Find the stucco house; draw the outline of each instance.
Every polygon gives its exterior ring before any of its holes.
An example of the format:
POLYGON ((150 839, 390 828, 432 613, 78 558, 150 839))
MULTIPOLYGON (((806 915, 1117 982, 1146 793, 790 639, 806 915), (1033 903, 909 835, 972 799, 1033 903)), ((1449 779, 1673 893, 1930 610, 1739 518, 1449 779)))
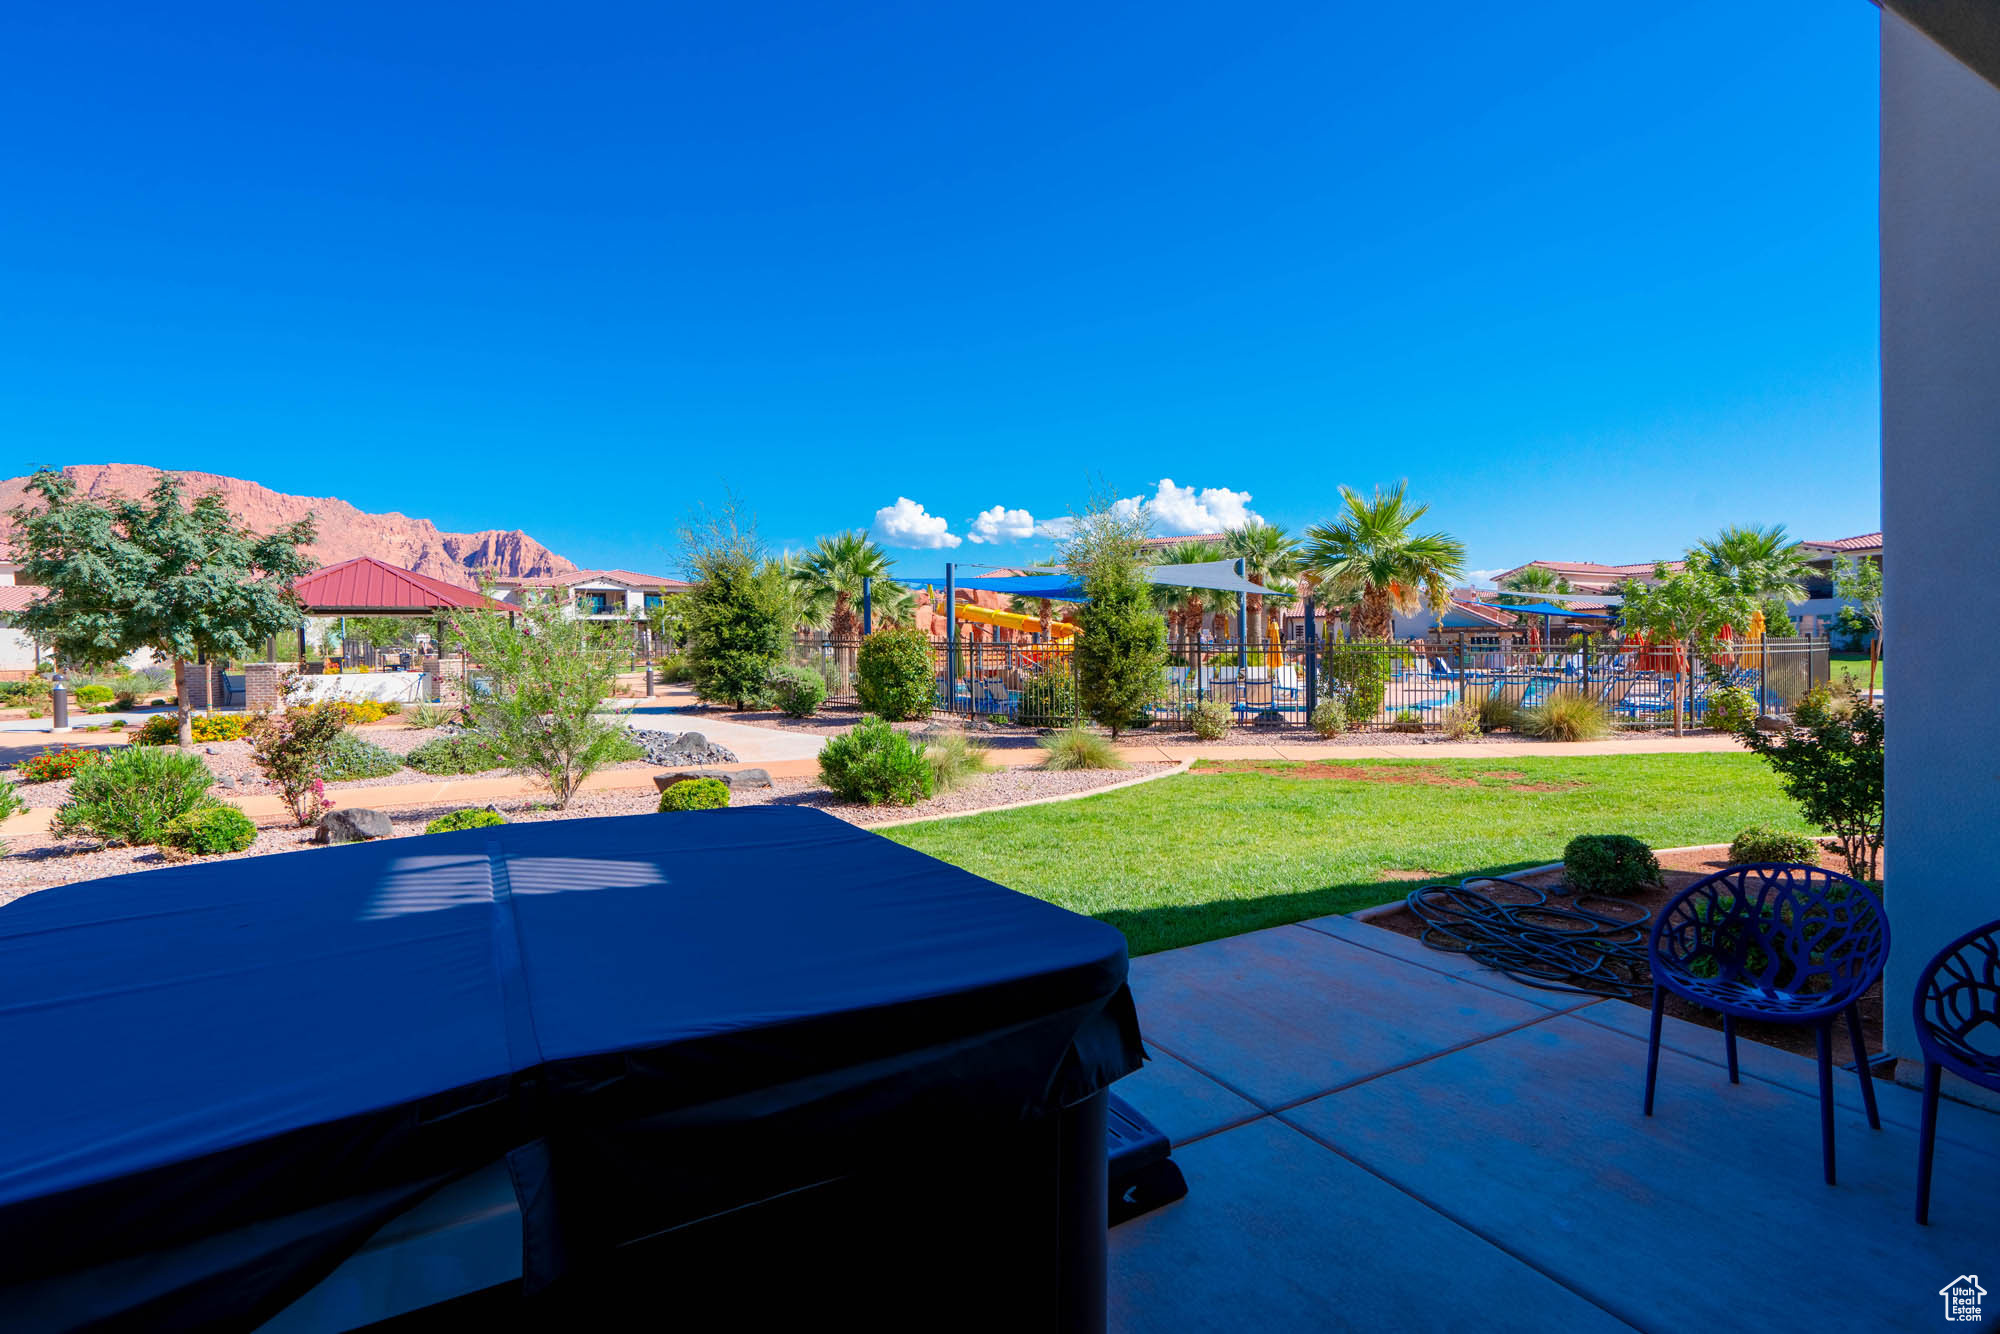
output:
POLYGON ((519 605, 529 598, 547 594, 564 595, 572 616, 602 622, 643 622, 648 610, 666 598, 686 591, 692 586, 683 580, 621 569, 603 570, 576 570, 552 575, 493 580, 490 586, 491 595, 502 602, 519 605))

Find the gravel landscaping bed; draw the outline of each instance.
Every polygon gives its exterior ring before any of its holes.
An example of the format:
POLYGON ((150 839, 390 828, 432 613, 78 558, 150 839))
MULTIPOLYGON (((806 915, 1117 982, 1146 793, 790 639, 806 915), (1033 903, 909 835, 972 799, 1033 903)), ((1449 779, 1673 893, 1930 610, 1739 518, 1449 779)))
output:
MULTIPOLYGON (((962 788, 911 807, 848 805, 807 778, 778 778, 770 788, 748 789, 734 794, 732 805, 788 804, 814 807, 861 826, 898 820, 955 814, 1035 799, 1088 791, 1174 768, 1166 764, 1144 764, 1121 770, 1070 771, 1006 770, 974 778, 962 788)), ((11 836, 11 855, 0 857, 0 904, 53 885, 175 865, 153 847, 94 848, 82 842, 61 842, 42 835, 11 836)), ((526 795, 498 800, 491 804, 511 821, 540 821, 651 813, 657 809, 658 795, 650 786, 631 790, 581 793, 566 810, 554 810, 544 798, 526 795)), ((311 841, 313 829, 283 828, 261 829, 255 842, 242 853, 200 859, 199 863, 320 850, 311 841)), ((422 834, 429 820, 462 807, 462 803, 443 803, 386 810, 396 837, 422 834)), ((44 788, 67 788, 65 783, 37 785, 44 788)), ((217 751, 243 743, 217 743, 217 751)), ((427 777, 406 769, 415 782, 427 777)))

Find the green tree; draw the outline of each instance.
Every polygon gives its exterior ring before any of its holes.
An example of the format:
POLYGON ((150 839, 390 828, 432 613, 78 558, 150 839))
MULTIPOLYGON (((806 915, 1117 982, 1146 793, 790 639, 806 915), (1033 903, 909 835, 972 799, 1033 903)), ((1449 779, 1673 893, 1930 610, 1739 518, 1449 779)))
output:
POLYGON ((1406 497, 1407 483, 1365 499, 1348 487, 1341 488, 1345 511, 1334 521, 1307 528, 1301 562, 1332 602, 1356 604, 1353 620, 1356 638, 1383 641, 1393 638, 1393 615, 1412 614, 1424 605, 1440 616, 1448 605, 1451 584, 1463 577, 1466 559, 1465 544, 1443 532, 1417 533, 1413 527, 1428 511, 1429 505, 1411 505, 1406 497))
MULTIPOLYGON (((1263 522, 1252 522, 1225 532, 1221 545, 1228 557, 1243 560, 1245 579, 1260 586, 1270 587, 1297 574, 1299 558, 1298 543, 1281 527, 1263 522)), ((1247 620, 1253 637, 1265 628, 1266 612, 1270 612, 1269 620, 1275 625, 1277 618, 1275 605, 1267 607, 1267 601, 1274 604, 1277 599, 1261 594, 1250 594, 1247 599, 1247 620)))
POLYGON ((1723 626, 1747 628, 1757 607, 1735 578, 1693 562, 1673 573, 1664 562, 1656 564, 1652 586, 1630 579, 1623 584, 1620 617, 1626 630, 1639 632, 1672 650, 1675 660, 1674 731, 1677 736, 1684 733, 1683 704, 1692 683, 1692 665, 1714 645, 1723 626))
POLYGON ((762 699, 770 669, 784 660, 793 607, 784 566, 766 561, 752 522, 741 517, 733 500, 716 513, 699 511, 684 525, 680 535, 686 571, 693 588, 682 596, 688 599, 685 656, 697 696, 705 701, 731 704, 740 711, 762 699))
POLYGON ((1759 607, 1765 618, 1765 635, 1774 638, 1790 637, 1796 633, 1796 625, 1791 617, 1789 603, 1783 597, 1768 597, 1761 600, 1759 607))
POLYGON ((680 594, 667 594, 645 608, 645 618, 650 637, 659 650, 671 652, 681 645, 687 617, 687 607, 680 594))
POLYGON ((622 641, 621 628, 574 617, 562 598, 528 599, 514 614, 471 609, 453 615, 452 634, 480 669, 488 688, 470 694, 468 706, 476 740, 515 773, 537 776, 547 784, 558 808, 566 808, 582 781, 603 764, 614 761, 630 747, 620 728, 597 711, 611 692, 615 672, 614 651, 622 641))
POLYGON ((1881 708, 1857 697, 1845 710, 1822 709, 1800 714, 1799 725, 1775 738, 1749 724, 1737 730, 1737 738, 1773 766, 1787 794, 1797 801, 1807 821, 1837 838, 1851 874, 1863 880, 1875 879, 1882 845, 1885 780, 1884 728, 1881 708))
POLYGON ((1064 563, 1083 588, 1085 600, 1077 612, 1074 654, 1082 712, 1110 731, 1114 739, 1160 697, 1166 662, 1166 626, 1155 606, 1142 546, 1148 522, 1142 508, 1121 512, 1109 503, 1098 503, 1079 517, 1063 548, 1064 563))
POLYGON ((1687 552, 1687 565, 1700 567, 1730 580, 1750 598, 1782 597, 1789 601, 1803 601, 1807 566, 1801 544, 1790 539, 1783 524, 1768 527, 1729 526, 1687 552))
POLYGON ((871 596, 888 600, 901 588, 888 574, 894 562, 861 530, 847 530, 819 540, 800 557, 789 576, 813 601, 824 600, 828 607, 828 627, 833 639, 852 641, 860 636, 860 609, 864 580, 871 580, 871 596))
POLYGON ((1842 626, 1854 638, 1859 639, 1873 633, 1869 690, 1874 689, 1873 659, 1881 654, 1883 647, 1881 630, 1883 610, 1882 571, 1880 563, 1864 558, 1837 560, 1833 570, 1836 594, 1854 604, 1852 608, 1843 608, 1842 626), (1857 611, 1862 622, 1858 625, 1844 614, 1849 611, 1857 611))
POLYGON ((1524 605, 1539 601, 1547 594, 1569 594, 1572 587, 1567 579, 1542 566, 1530 565, 1519 570, 1500 582, 1499 587, 1509 592, 1495 596, 1494 601, 1502 605, 1524 605))
POLYGON ((82 666, 113 662, 139 649, 149 649, 176 665, 179 745, 193 744, 184 666, 199 657, 219 661, 260 657, 273 636, 296 627, 303 616, 289 585, 315 567, 303 550, 316 536, 313 516, 268 534, 259 535, 238 524, 218 491, 206 494, 187 505, 178 480, 164 472, 144 499, 98 502, 78 496, 73 482, 55 470, 41 469, 27 483, 42 502, 11 511, 22 582, 48 589, 17 616, 16 625, 34 640, 51 646, 62 662, 82 666))

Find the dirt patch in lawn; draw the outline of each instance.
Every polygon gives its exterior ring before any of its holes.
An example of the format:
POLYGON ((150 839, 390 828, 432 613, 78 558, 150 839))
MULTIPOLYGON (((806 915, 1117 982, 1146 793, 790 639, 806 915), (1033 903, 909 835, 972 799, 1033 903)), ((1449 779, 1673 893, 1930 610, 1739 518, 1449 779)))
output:
POLYGON ((1456 774, 1427 765, 1374 766, 1330 761, 1312 761, 1293 763, 1235 760, 1201 761, 1192 772, 1198 775, 1252 774, 1311 781, 1345 781, 1382 784, 1469 788, 1500 785, 1511 791, 1532 792, 1567 791, 1590 786, 1586 781, 1527 782, 1526 775, 1516 770, 1489 771, 1470 776, 1456 774))
MULTIPOLYGON (((1724 850, 1661 854, 1664 885, 1645 889, 1621 901, 1655 914, 1678 892, 1714 871, 1723 870, 1730 864, 1724 850)), ((1739 1036, 1808 1057, 1816 1054, 1816 1039, 1812 1027, 1741 1020, 1737 1026, 1739 1036)), ((1879 981, 1858 1003, 1864 1041, 1872 1054, 1882 1051, 1883 992, 1879 981)), ((1665 1013, 1721 1033, 1721 1014, 1669 994, 1665 1013)), ((1424 924, 1405 908, 1372 920, 1369 924, 1420 940, 1424 924)), ((1544 890, 1559 888, 1564 874, 1559 870, 1527 876, 1507 877, 1544 890)), ((1844 1023, 1836 1022, 1833 1029, 1835 1061, 1849 1063, 1854 1057, 1844 1023)), ((1847 874, 1846 864, 1829 843, 1823 845, 1818 861, 1824 868, 1847 874)), ((1650 1009, 1650 994, 1630 1002, 1643 1012, 1650 1009)), ((1382 873, 1381 880, 1403 879, 1405 872, 1382 873)), ((1717 1037, 1716 1055, 1722 1052, 1721 1037, 1717 1037)))

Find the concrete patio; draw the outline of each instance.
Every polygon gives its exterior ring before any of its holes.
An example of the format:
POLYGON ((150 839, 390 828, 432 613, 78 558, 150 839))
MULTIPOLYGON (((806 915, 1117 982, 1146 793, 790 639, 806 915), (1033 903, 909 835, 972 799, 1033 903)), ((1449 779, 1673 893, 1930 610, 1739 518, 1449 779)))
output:
POLYGON ((1857 1330, 1927 1330, 1942 1321, 1941 1287, 1960 1274, 2000 1274, 2000 1117, 1948 1100, 1940 1112, 1937 1195, 1928 1229, 1912 1221, 1919 1096, 1912 1090, 1878 1083, 1884 1129, 1869 1130, 1853 1075, 1839 1076, 1839 1186, 1822 1184, 1813 1062, 1745 1041, 1741 1085, 1726 1082, 1721 1034, 1669 1019, 1656 1117, 1640 1116, 1647 1013, 1635 1006, 1541 992, 1384 930, 1337 916, 1136 959, 1132 979, 1152 1061, 1118 1090, 1168 1132, 1191 1189, 1187 1198, 1112 1232, 1111 1313, 1114 1330, 1857 1330))

